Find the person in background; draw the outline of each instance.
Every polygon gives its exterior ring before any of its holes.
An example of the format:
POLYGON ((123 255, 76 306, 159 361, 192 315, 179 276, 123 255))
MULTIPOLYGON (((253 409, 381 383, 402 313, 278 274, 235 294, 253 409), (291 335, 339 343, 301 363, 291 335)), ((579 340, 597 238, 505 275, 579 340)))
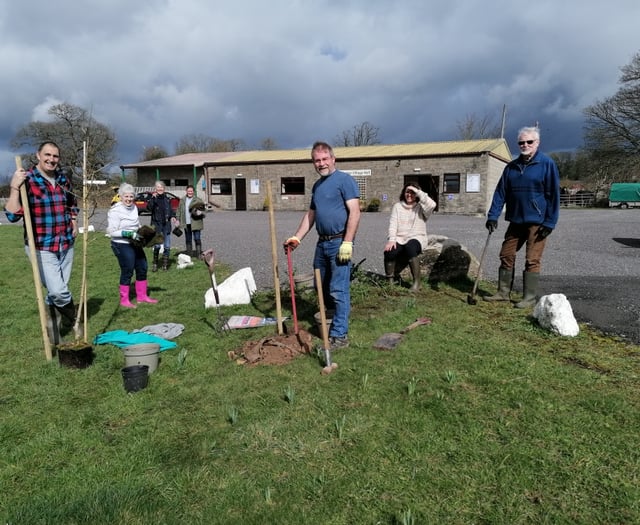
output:
POLYGON ((111 200, 110 205, 112 205, 120 201, 119 191, 119 187, 113 187, 114 194, 111 200))
MULTIPOLYGON (((74 245, 78 232, 77 218, 78 214, 77 200, 72 188, 72 183, 68 173, 60 168, 60 149, 54 142, 46 141, 39 145, 36 155, 37 165, 27 171, 21 168, 15 171, 10 182, 10 193, 5 206, 5 213, 9 221, 14 223, 24 218, 24 205, 29 207, 34 237, 36 256, 42 282, 47 291, 45 302, 48 306, 47 330, 50 341, 55 345, 61 342, 61 324, 64 319, 66 328, 75 326, 76 309, 69 286, 74 256, 74 245), (20 187, 25 184, 28 202, 21 202, 20 187)), ((25 251, 30 258, 27 233, 25 224, 25 251)), ((82 331, 78 330, 75 336, 80 339, 82 331)))
POLYGON ((404 186, 400 195, 400 201, 393 206, 390 217, 387 241, 384 248, 384 264, 386 277, 390 282, 398 278, 398 274, 408 262, 413 278, 412 291, 417 291, 420 287, 421 272, 419 256, 427 246, 428 242, 426 223, 431 214, 436 209, 436 204, 417 184, 409 183, 404 186))
POLYGON ((350 293, 351 265, 353 245, 360 219, 359 187, 351 175, 336 169, 336 161, 332 147, 324 142, 316 142, 311 149, 311 157, 316 171, 321 177, 313 184, 310 208, 303 217, 294 236, 287 239, 284 244, 285 250, 296 248, 315 223, 318 236, 313 263, 313 267, 320 270, 321 280, 316 286, 322 285, 327 309, 335 312, 333 316, 329 334, 331 350, 348 347, 348 329, 350 310, 350 293))
POLYGON ((183 225, 185 234, 186 252, 189 256, 194 255, 193 250, 193 241, 195 241, 195 257, 199 258, 202 251, 201 236, 201 232, 203 229, 203 221, 205 214, 205 204, 201 199, 194 195, 195 190, 193 184, 186 187, 186 195, 181 200, 178 208, 177 215, 179 222, 183 225))
POLYGON ((120 306, 131 308, 137 307, 130 302, 130 287, 132 278, 135 271, 135 286, 137 303, 157 303, 156 299, 150 298, 147 294, 148 287, 147 276, 148 265, 141 238, 138 233, 140 226, 138 212, 134 199, 135 195, 133 186, 127 183, 122 183, 118 192, 120 200, 111 206, 108 212, 108 220, 107 233, 111 238, 111 248, 117 259, 120 267, 119 290, 120 306))
POLYGON ((559 217, 560 191, 559 173, 556 164, 551 158, 539 151, 540 133, 538 127, 522 127, 518 134, 518 143, 520 154, 516 159, 507 164, 496 187, 487 217, 486 227, 491 234, 496 230, 503 207, 506 205, 505 218, 509 225, 506 231, 500 252, 499 280, 497 293, 483 298, 487 301, 510 301, 517 251, 526 244, 525 267, 523 275, 523 299, 515 304, 515 308, 525 308, 535 304, 543 253, 547 238, 556 226, 559 217))
POLYGON ((163 246, 163 255, 162 270, 168 270, 171 244, 171 233, 172 229, 177 222, 173 213, 170 200, 165 193, 165 184, 161 181, 156 181, 154 191, 151 198, 149 200, 147 208, 151 214, 151 224, 158 233, 162 234, 164 239, 163 244, 154 246, 153 251, 153 258, 152 271, 157 272, 159 256, 161 246, 163 246))

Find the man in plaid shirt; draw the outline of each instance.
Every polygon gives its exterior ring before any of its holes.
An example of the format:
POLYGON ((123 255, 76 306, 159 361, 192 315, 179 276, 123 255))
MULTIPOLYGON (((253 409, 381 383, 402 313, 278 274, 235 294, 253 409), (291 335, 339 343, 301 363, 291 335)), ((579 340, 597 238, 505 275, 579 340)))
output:
MULTIPOLYGON (((68 321, 72 327, 75 323, 75 308, 68 284, 70 279, 74 253, 74 242, 78 232, 77 223, 78 210, 76 197, 72 191, 70 178, 59 168, 60 156, 59 148, 55 143, 48 141, 40 145, 37 152, 37 165, 28 171, 21 169, 16 170, 10 182, 10 195, 5 207, 6 218, 11 222, 17 222, 25 217, 20 195, 20 188, 22 184, 26 185, 29 208, 33 227, 35 249, 42 281, 47 290, 46 302, 49 306, 50 321, 48 325, 51 342, 57 345, 60 341, 60 326, 62 318, 68 321)), ((25 226, 25 246, 27 255, 30 255, 27 236, 25 226)))

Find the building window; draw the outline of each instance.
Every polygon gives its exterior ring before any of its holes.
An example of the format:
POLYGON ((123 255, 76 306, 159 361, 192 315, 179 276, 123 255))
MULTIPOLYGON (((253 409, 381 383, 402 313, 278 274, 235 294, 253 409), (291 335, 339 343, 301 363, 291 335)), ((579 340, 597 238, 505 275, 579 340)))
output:
POLYGON ((211 179, 210 182, 211 194, 216 195, 232 195, 232 184, 231 179, 211 179))
POLYGON ((305 177, 281 177, 281 195, 305 195, 305 177))
POLYGON ((185 187, 189 185, 189 180, 187 179, 175 179, 174 184, 174 186, 179 187, 185 187))
POLYGON ((460 173, 444 173, 443 190, 444 193, 460 193, 460 173))

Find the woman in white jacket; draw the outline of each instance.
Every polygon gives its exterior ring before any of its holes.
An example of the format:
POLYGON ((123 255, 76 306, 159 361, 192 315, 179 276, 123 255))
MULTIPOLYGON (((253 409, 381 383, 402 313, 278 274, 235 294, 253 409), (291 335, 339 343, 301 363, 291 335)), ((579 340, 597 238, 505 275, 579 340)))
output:
POLYGON ((120 278, 119 285, 120 305, 129 308, 137 307, 130 302, 129 294, 131 281, 134 273, 136 277, 135 286, 137 302, 155 303, 158 301, 147 296, 147 277, 148 263, 143 249, 142 240, 138 233, 140 226, 137 208, 134 201, 135 194, 133 186, 127 183, 122 183, 118 191, 120 201, 112 205, 108 213, 108 221, 107 232, 111 239, 111 246, 120 266, 120 278))
POLYGON ((401 193, 399 202, 394 205, 391 212, 387 242, 384 248, 384 261, 386 278, 390 281, 397 279, 400 271, 408 262, 413 278, 412 291, 419 290, 421 277, 419 256, 428 243, 426 223, 430 215, 436 207, 436 203, 416 184, 410 183, 404 186, 401 193))

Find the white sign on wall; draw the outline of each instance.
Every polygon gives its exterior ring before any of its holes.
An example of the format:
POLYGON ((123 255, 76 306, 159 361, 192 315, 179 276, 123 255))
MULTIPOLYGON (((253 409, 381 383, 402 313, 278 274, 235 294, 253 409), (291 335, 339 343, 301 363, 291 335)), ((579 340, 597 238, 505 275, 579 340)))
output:
POLYGON ((480 174, 467 174, 466 179, 466 190, 468 193, 473 192, 480 192, 480 174))
POLYGON ((353 177, 366 176, 371 176, 372 170, 370 169, 358 169, 354 170, 340 170, 342 171, 346 173, 347 173, 353 177))

